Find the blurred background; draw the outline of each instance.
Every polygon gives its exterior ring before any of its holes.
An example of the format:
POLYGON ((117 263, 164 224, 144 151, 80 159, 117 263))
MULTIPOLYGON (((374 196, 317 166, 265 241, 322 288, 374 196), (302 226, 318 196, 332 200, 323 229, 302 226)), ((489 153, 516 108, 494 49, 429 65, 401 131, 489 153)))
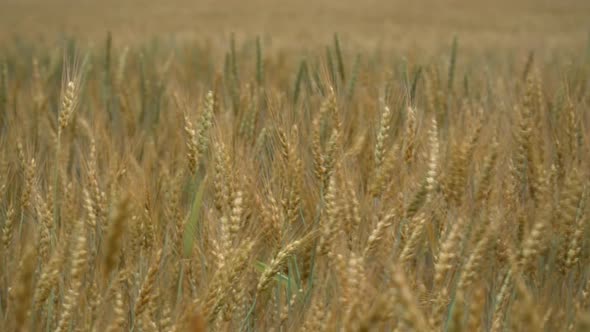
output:
POLYGON ((430 47, 442 39, 448 44, 450 35, 457 34, 464 48, 484 44, 495 47, 513 47, 519 45, 526 48, 571 46, 575 44, 586 44, 590 30, 590 0, 498 0, 494 1, 474 0, 428 0, 412 1, 390 0, 320 0, 288 1, 266 0, 101 0, 0 0, 0 40, 4 41, 24 36, 50 40, 62 33, 89 41, 105 36, 107 31, 112 31, 115 40, 131 42, 152 37, 222 40, 225 45, 228 35, 233 32, 238 38, 259 35, 273 41, 266 46, 297 47, 302 44, 323 44, 331 39, 334 32, 338 32, 344 39, 359 46, 376 45, 391 43, 397 47, 430 47))

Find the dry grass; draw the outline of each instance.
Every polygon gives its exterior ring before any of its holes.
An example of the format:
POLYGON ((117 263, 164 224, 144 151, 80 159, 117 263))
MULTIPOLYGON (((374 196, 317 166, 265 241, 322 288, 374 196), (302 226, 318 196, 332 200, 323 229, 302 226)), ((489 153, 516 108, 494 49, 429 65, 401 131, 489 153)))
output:
MULTIPOLYGON (((456 25, 446 26, 444 41, 422 40, 422 47, 412 47, 406 37, 399 49, 364 47, 358 40, 374 29, 360 23, 357 38, 333 37, 321 47, 269 46, 264 38, 231 37, 227 46, 217 42, 128 39, 116 33, 93 45, 67 38, 65 47, 50 47, 27 38, 5 43, 0 58, 0 314, 0 330, 13 331, 481 331, 587 331, 590 319, 590 248, 587 206, 590 162, 590 52, 580 28, 567 38, 556 32, 545 39, 558 42, 531 50, 532 43, 518 46, 519 36, 500 44, 493 38, 474 44, 475 33, 451 34, 456 25)), ((486 20, 480 24, 501 37, 506 31, 486 20)), ((551 3, 545 2, 529 14, 534 22, 551 3)), ((571 2, 579 13, 589 10, 583 3, 571 2)), ((513 10, 526 12, 529 2, 523 1, 513 10)), ((460 12, 445 17, 473 20, 460 12)), ((534 40, 544 28, 525 35, 534 40)), ((342 13, 355 7, 343 1, 342 13)), ((285 46, 284 30, 276 30, 285 46)), ((27 4, 14 2, 11 9, 27 4)))

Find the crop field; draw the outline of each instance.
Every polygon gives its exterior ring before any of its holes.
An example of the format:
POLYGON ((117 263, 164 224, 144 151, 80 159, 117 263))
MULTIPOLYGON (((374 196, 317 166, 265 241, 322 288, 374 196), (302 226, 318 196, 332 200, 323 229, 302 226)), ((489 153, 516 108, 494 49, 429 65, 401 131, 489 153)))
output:
POLYGON ((590 331, 590 7, 590 1, 513 0, 329 1, 212 0, 128 1, 0 0, 0 331, 132 331, 136 332, 271 331, 495 331, 590 331))

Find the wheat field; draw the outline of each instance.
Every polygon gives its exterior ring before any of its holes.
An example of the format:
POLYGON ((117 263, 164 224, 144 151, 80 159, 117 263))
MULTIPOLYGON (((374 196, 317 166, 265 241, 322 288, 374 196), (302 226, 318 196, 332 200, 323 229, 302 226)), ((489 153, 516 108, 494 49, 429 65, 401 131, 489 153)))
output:
POLYGON ((281 4, 265 0, 248 2, 130 1, 123 2, 4 0, 0 31, 0 331, 194 331, 590 331, 590 228, 587 207, 590 191, 590 25, 590 5, 584 1, 425 1, 407 5, 400 1, 324 1, 281 4))

